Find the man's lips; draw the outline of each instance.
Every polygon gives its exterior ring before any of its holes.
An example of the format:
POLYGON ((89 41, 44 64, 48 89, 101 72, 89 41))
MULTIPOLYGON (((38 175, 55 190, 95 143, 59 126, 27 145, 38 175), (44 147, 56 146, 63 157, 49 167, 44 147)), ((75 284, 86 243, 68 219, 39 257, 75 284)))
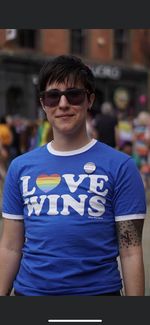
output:
POLYGON ((74 116, 74 114, 60 114, 62 115, 57 115, 56 118, 65 118, 74 116))

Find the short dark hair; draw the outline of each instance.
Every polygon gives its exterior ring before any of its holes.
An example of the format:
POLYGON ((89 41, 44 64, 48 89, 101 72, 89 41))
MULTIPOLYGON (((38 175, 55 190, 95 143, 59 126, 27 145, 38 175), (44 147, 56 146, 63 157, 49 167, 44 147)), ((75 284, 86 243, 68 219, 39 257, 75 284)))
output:
POLYGON ((39 74, 39 91, 40 93, 44 91, 45 91, 46 85, 55 82, 62 83, 65 81, 73 83, 74 85, 78 82, 81 82, 86 89, 91 93, 95 92, 95 79, 92 72, 88 66, 83 63, 81 59, 75 56, 71 55, 62 55, 50 60, 44 64, 39 74))

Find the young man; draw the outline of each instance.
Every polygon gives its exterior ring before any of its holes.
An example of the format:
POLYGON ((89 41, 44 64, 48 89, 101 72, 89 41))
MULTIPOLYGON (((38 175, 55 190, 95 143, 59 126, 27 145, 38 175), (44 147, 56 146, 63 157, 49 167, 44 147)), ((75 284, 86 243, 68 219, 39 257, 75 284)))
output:
POLYGON ((141 239, 142 235, 143 220, 146 212, 145 198, 143 184, 138 171, 131 157, 95 140, 88 137, 86 127, 87 110, 91 109, 95 97, 94 92, 94 78, 89 68, 78 58, 71 56, 60 56, 45 64, 40 73, 39 84, 41 104, 53 129, 54 140, 50 143, 14 159, 9 169, 5 183, 3 199, 3 231, 0 246, 0 295, 8 295, 13 285, 16 295, 34 296, 57 295, 119 295, 122 287, 122 283, 116 258, 120 254, 125 292, 129 296, 133 295, 138 296, 144 295, 144 274, 141 239))

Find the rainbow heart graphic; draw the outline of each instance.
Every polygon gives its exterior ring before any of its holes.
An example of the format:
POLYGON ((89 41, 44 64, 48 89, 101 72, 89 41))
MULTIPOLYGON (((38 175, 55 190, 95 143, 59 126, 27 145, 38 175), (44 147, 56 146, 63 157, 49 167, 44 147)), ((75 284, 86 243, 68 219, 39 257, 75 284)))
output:
POLYGON ((41 190, 46 193, 50 191, 59 185, 59 184, 61 180, 61 176, 58 174, 54 174, 48 175, 44 174, 39 176, 38 176, 36 180, 36 184, 39 188, 41 190))

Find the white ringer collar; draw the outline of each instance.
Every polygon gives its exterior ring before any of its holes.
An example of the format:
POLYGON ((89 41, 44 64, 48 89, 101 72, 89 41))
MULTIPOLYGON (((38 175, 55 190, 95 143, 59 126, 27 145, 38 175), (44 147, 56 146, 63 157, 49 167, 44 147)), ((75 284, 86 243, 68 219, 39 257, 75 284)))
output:
POLYGON ((70 151, 58 151, 54 149, 53 149, 52 145, 52 141, 47 144, 47 148, 50 153, 54 155, 61 156, 69 156, 79 154, 84 152, 88 150, 93 146, 94 146, 97 141, 96 139, 92 139, 88 144, 78 149, 70 151))

